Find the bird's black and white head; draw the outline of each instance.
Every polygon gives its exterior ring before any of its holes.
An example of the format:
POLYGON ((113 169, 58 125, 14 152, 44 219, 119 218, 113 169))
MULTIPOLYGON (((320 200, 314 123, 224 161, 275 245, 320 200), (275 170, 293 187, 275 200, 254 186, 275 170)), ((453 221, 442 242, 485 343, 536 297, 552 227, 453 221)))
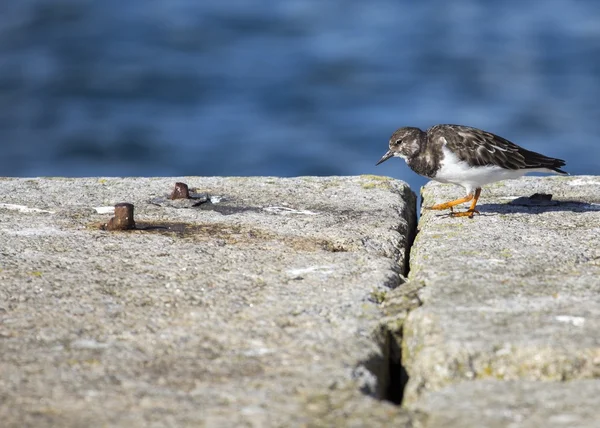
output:
POLYGON ((377 163, 376 165, 380 164, 392 157, 399 157, 407 160, 411 158, 421 151, 421 144, 422 138, 426 138, 426 134, 421 129, 413 127, 403 127, 395 131, 392 135, 389 141, 389 149, 377 163))

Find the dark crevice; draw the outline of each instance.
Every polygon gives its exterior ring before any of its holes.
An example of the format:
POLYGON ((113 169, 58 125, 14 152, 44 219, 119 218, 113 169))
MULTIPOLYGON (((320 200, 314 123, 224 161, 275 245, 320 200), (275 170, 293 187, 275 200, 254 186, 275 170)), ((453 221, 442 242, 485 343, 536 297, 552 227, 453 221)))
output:
POLYGON ((390 290, 379 303, 385 317, 374 334, 375 340, 379 346, 380 352, 365 361, 361 362, 354 370, 354 378, 358 381, 360 390, 364 393, 380 400, 387 401, 395 405, 401 406, 403 402, 405 391, 409 378, 402 355, 403 329, 404 322, 410 312, 422 304, 417 293, 422 286, 407 280, 410 270, 410 255, 412 247, 418 232, 417 199, 414 193, 409 190, 402 196, 406 203, 404 212, 399 212, 400 217, 406 219, 406 223, 398 226, 398 232, 407 238, 402 249, 398 248, 396 278, 387 285, 390 290))
POLYGON ((408 374, 403 364, 402 355, 401 332, 393 331, 388 324, 382 324, 376 335, 381 348, 381 352, 364 361, 355 368, 352 376, 358 381, 360 390, 365 394, 377 399, 389 402, 396 405, 401 405, 404 397, 404 392, 409 379, 408 374))
POLYGON ((419 210, 417 204, 421 198, 417 199, 416 195, 411 191, 409 190, 408 198, 405 196, 404 200, 407 201, 405 217, 407 221, 406 239, 404 257, 402 265, 403 269, 402 275, 407 279, 410 272, 410 260, 411 250, 418 233, 419 210), (407 207, 414 206, 414 211, 407 207))
POLYGON ((411 227, 409 224, 410 231, 407 235, 407 242, 405 252, 404 262, 403 269, 403 277, 408 278, 410 271, 410 265, 411 251, 415 240, 418 233, 417 221, 415 220, 411 227))
POLYGON ((402 357, 401 344, 397 342, 394 335, 389 331, 389 346, 388 373, 388 383, 384 399, 396 405, 401 405, 404 397, 404 391, 409 379, 408 374, 402 363, 402 357))
POLYGON ((384 392, 381 398, 398 406, 402 405, 404 394, 409 378, 403 359, 402 351, 403 331, 403 323, 410 311, 418 307, 421 303, 418 297, 419 288, 409 282, 404 282, 409 276, 411 251, 418 232, 418 219, 419 213, 417 207, 417 199, 411 191, 413 198, 406 198, 409 207, 412 201, 415 211, 409 210, 406 216, 407 222, 406 238, 402 274, 405 278, 399 277, 397 286, 401 303, 387 302, 384 306, 384 311, 389 316, 395 318, 395 322, 386 322, 381 325, 382 350, 386 360, 386 379, 381 379, 384 386, 384 392))

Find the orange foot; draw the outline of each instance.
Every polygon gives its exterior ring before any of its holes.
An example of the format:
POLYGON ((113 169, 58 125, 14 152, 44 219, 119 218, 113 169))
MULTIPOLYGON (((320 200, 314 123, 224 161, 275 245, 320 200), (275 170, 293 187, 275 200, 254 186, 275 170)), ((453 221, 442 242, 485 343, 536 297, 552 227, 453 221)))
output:
POLYGON ((452 201, 440 204, 437 204, 431 207, 426 207, 425 209, 437 210, 450 209, 451 211, 450 216, 455 217, 462 217, 466 216, 473 219, 474 214, 480 214, 475 208, 476 205, 481 192, 481 188, 476 188, 475 194, 471 193, 465 197, 452 201), (467 211, 463 212, 454 212, 452 207, 469 201, 471 201, 470 207, 467 211))
POLYGON ((452 217, 462 217, 467 216, 465 217, 473 218, 474 214, 480 214, 479 211, 473 209, 473 210, 470 209, 464 212, 451 212, 450 215, 452 217))

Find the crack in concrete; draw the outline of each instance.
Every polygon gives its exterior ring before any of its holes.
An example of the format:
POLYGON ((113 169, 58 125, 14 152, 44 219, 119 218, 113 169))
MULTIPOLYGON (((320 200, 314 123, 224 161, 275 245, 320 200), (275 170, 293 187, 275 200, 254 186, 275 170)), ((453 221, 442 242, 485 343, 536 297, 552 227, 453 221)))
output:
POLYGON ((396 272, 397 280, 380 304, 384 313, 384 317, 374 335, 375 340, 381 350, 381 355, 359 364, 377 378, 377 387, 361 388, 362 392, 381 400, 384 400, 401 407, 403 401, 405 389, 409 379, 407 371, 403 363, 403 328, 404 322, 411 311, 421 306, 422 303, 418 296, 418 292, 425 284, 411 282, 407 279, 410 273, 410 258, 412 248, 418 233, 417 203, 416 196, 410 190, 401 196, 407 203, 404 212, 400 212, 400 217, 406 220, 406 224, 399 225, 398 231, 406 237, 405 245, 402 250, 398 249, 397 258, 400 273, 396 272))

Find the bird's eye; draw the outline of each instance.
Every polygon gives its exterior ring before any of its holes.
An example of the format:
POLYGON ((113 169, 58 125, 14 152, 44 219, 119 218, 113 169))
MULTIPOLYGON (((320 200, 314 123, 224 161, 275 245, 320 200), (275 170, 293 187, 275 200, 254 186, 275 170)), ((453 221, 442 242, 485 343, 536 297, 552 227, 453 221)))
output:
POLYGON ((401 141, 403 140, 400 139, 396 140, 395 144, 398 145, 399 145, 403 142, 401 141))

